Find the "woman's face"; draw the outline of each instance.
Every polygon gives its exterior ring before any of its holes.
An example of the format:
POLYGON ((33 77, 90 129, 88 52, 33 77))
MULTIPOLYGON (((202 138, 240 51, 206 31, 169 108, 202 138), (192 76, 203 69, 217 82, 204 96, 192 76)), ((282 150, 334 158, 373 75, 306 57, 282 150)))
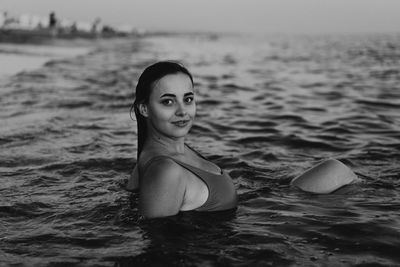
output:
POLYGON ((196 105, 194 99, 194 92, 191 80, 186 74, 181 73, 165 75, 164 77, 154 83, 153 86, 149 101, 145 106, 148 121, 155 130, 160 133, 171 138, 177 138, 184 137, 189 131, 193 123, 196 111, 196 105))

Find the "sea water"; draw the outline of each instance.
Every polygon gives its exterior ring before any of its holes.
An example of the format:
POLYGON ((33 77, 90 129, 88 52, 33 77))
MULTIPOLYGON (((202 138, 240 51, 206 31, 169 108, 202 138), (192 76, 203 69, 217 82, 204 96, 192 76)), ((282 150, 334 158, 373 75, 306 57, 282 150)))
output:
POLYGON ((277 266, 400 265, 400 36, 395 34, 377 35, 273 35, 263 36, 187 34, 150 36, 138 39, 112 40, 93 46, 89 53, 55 58, 40 66, 1 76, 0 82, 0 264, 16 266, 277 266), (137 137, 136 124, 129 115, 137 79, 145 67, 156 61, 166 59, 181 60, 194 75, 198 116, 186 141, 231 174, 239 195, 239 207, 235 212, 207 213, 186 212, 166 219, 141 220, 137 208, 137 194, 127 192, 124 188, 136 160, 137 137), (304 193, 290 186, 290 180, 308 168, 327 158, 337 158, 354 170, 360 179, 356 184, 334 194, 320 195, 304 193))

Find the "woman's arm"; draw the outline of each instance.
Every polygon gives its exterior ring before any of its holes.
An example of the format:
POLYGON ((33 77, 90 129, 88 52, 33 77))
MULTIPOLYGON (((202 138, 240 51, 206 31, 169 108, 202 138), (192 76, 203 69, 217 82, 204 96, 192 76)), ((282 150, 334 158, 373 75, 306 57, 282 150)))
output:
POLYGON ((163 159, 151 164, 141 180, 139 200, 139 211, 144 217, 148 218, 163 217, 175 215, 179 212, 183 204, 186 187, 185 179, 183 179, 181 167, 171 160, 169 159, 163 159))
POLYGON ((139 189, 139 180, 138 165, 136 165, 131 174, 129 180, 128 178, 128 182, 126 186, 126 190, 131 191, 135 191, 139 189))

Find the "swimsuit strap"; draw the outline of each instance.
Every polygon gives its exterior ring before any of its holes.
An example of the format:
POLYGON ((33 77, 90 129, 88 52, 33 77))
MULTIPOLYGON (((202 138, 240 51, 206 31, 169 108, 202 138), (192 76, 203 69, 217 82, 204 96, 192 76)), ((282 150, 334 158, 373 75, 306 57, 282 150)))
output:
POLYGON ((196 150, 187 144, 184 144, 197 155, 203 159, 207 160, 208 162, 208 159, 196 150))
POLYGON ((193 173, 198 176, 203 180, 203 176, 204 174, 209 175, 207 176, 212 175, 219 176, 224 174, 223 170, 220 167, 220 173, 218 174, 207 171, 189 164, 185 163, 170 156, 164 155, 159 155, 152 158, 146 162, 143 168, 143 174, 147 170, 150 165, 156 161, 163 159, 169 159, 180 165, 186 169, 187 169, 193 173))
MULTIPOLYGON (((184 163, 180 161, 175 159, 175 158, 165 155, 159 155, 152 158, 146 162, 143 168, 143 173, 146 171, 149 166, 150 165, 155 161, 159 160, 163 158, 167 158, 171 159, 179 164, 180 163, 184 163)), ((209 160, 196 150, 187 144, 185 143, 186 146, 197 155, 203 159, 207 160, 207 161, 209 160)), ((191 166, 190 164, 189 166, 191 166)))

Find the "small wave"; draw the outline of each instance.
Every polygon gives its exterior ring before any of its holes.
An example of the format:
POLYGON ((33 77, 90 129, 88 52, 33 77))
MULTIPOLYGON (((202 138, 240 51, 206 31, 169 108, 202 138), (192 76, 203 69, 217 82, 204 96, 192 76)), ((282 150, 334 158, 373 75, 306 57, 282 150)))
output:
POLYGON ((41 170, 46 171, 55 171, 66 174, 70 175, 74 175, 78 173, 82 170, 90 171, 97 171, 102 172, 115 171, 127 173, 132 168, 133 162, 132 158, 114 158, 112 159, 96 158, 89 159, 78 161, 68 162, 49 164, 40 168, 41 170))
POLYGON ((215 132, 212 128, 205 126, 207 125, 194 124, 191 129, 191 133, 194 134, 205 135, 219 139, 218 135, 215 132))
POLYGON ((40 175, 40 176, 31 178, 24 183, 23 186, 28 187, 32 186, 39 187, 44 187, 48 188, 50 186, 56 185, 61 183, 60 179, 58 177, 54 177, 57 175, 52 176, 44 175, 40 175))
POLYGON ((241 125, 246 127, 242 129, 256 128, 259 129, 261 128, 268 129, 269 129, 274 127, 278 125, 278 123, 272 120, 264 120, 253 118, 251 120, 247 120, 237 119, 233 120, 232 123, 234 127, 241 126, 241 125))
POLYGON ((326 132, 336 134, 342 135, 343 134, 353 134, 354 132, 354 131, 347 127, 333 126, 331 127, 325 127, 321 130, 324 132, 326 132))
POLYGON ((307 121, 306 119, 300 116, 292 114, 286 114, 282 115, 273 115, 269 118, 272 120, 281 120, 288 121, 299 122, 306 123, 307 121))
POLYGON ((395 249, 396 245, 400 245, 398 237, 398 232, 394 229, 387 226, 383 227, 378 224, 359 222, 354 223, 342 223, 330 226, 330 229, 327 229, 327 234, 346 238, 347 242, 357 241, 359 245, 358 249, 360 253, 368 249, 369 251, 375 251, 372 253, 376 256, 388 257, 396 260, 400 260, 397 250, 395 249), (371 250, 370 246, 373 246, 375 249, 371 250))
POLYGON ((317 91, 316 96, 320 96, 324 98, 328 101, 335 101, 343 99, 346 96, 341 92, 335 91, 332 91, 328 92, 318 92, 317 91))
POLYGON ((63 99, 65 100, 60 100, 48 102, 43 105, 43 108, 60 108, 73 109, 90 107, 94 104, 93 101, 84 100, 80 99, 63 99))
POLYGON ((51 60, 45 63, 44 65, 45 67, 49 67, 60 66, 65 67, 65 65, 68 65, 73 64, 74 60, 70 59, 54 59, 56 60, 51 60))
POLYGON ((316 107, 300 107, 296 109, 300 112, 304 111, 319 112, 326 112, 326 108, 316 107))
POLYGON ((387 69, 389 70, 375 71, 371 71, 371 76, 376 78, 379 79, 386 81, 390 79, 398 80, 400 77, 400 71, 396 69, 387 69))
POLYGON ((221 87, 225 89, 234 89, 243 91, 254 92, 255 90, 253 88, 241 86, 233 83, 226 83, 228 84, 223 84, 221 87))
POLYGON ((300 85, 300 87, 308 89, 317 88, 323 88, 327 86, 327 84, 320 82, 316 82, 312 83, 308 83, 300 85))
POLYGON ((215 131, 221 133, 226 132, 232 130, 232 127, 230 126, 225 125, 216 123, 217 122, 209 122, 208 125, 210 125, 213 129, 215 131))
POLYGON ((260 145, 264 143, 265 144, 271 143, 277 139, 275 137, 259 136, 250 136, 252 137, 239 138, 234 141, 236 142, 243 145, 258 144, 260 145))
POLYGON ((32 202, 30 203, 16 203, 12 205, 4 206, 0 206, 0 212, 3 216, 18 217, 30 217, 28 218, 43 216, 49 214, 53 207, 51 205, 40 202, 32 202))
POLYGON ((219 105, 222 103, 220 100, 212 99, 203 99, 205 100, 198 101, 198 104, 203 106, 210 105, 210 106, 219 105))
POLYGON ((8 147, 15 147, 25 145, 31 145, 38 141, 43 140, 41 135, 39 134, 43 134, 43 132, 41 131, 31 131, 33 132, 19 133, 15 133, 14 135, 10 136, 5 135, 7 136, 2 137, 2 140, 4 140, 4 144, 8 147))
POLYGON ((108 86, 114 86, 118 84, 118 80, 116 77, 112 77, 106 78, 108 77, 103 77, 99 76, 101 77, 90 77, 85 79, 85 83, 86 82, 90 84, 94 84, 103 86, 107 87, 108 86))
POLYGON ((318 134, 313 136, 313 137, 319 139, 319 140, 323 140, 329 142, 343 142, 347 141, 347 138, 344 138, 341 136, 329 134, 318 134))
POLYGON ((96 91, 98 92, 92 92, 88 94, 88 96, 98 99, 101 101, 108 102, 114 102, 118 101, 123 102, 129 102, 130 104, 132 97, 131 92, 126 93, 106 92, 101 92, 97 87, 96 91))
POLYGON ((299 149, 313 149, 311 150, 317 149, 327 151, 339 151, 341 152, 350 150, 352 149, 347 146, 343 145, 341 146, 337 144, 335 145, 330 143, 311 140, 307 140, 306 138, 302 138, 298 136, 294 135, 290 135, 281 139, 280 142, 284 145, 286 145, 292 148, 299 149))
POLYGON ((281 146, 285 146, 289 148, 296 149, 304 149, 330 151, 339 151, 341 152, 350 150, 351 148, 344 144, 333 144, 330 139, 329 142, 325 142, 316 140, 309 140, 305 138, 295 135, 283 136, 273 135, 268 136, 253 136, 235 139, 232 142, 237 145, 251 147, 258 147, 262 146, 267 147, 271 145, 281 146))
POLYGON ((28 80, 32 82, 35 81, 41 81, 49 79, 48 74, 47 74, 42 71, 37 70, 35 71, 22 71, 17 73, 16 75, 20 82, 22 81, 26 81, 28 80))
POLYGON ((101 236, 93 237, 88 231, 84 234, 79 233, 79 231, 76 231, 76 237, 70 235, 66 235, 61 232, 54 233, 53 231, 49 230, 50 233, 43 232, 43 230, 31 233, 27 233, 20 237, 7 241, 11 244, 16 243, 23 243, 48 244, 53 244, 57 245, 64 244, 69 244, 80 247, 89 248, 98 248, 102 247, 110 241, 110 236, 101 236))
POLYGON ((263 150, 258 150, 254 151, 253 151, 241 154, 240 157, 250 160, 260 160, 260 159, 266 162, 277 161, 279 160, 278 156, 271 152, 267 152, 263 150))
POLYGON ((377 101, 370 99, 362 99, 360 100, 356 100, 356 103, 373 107, 384 108, 391 108, 400 109, 400 103, 395 102, 381 101, 383 100, 377 101))
POLYGON ((92 123, 82 123, 75 125, 71 126, 71 128, 77 129, 88 130, 103 130, 108 128, 102 126, 98 124, 92 123))
POLYGON ((2 137, 4 138, 0 138, 0 145, 2 145, 10 143, 14 141, 14 139, 9 137, 10 138, 5 137, 7 138, 2 137))

